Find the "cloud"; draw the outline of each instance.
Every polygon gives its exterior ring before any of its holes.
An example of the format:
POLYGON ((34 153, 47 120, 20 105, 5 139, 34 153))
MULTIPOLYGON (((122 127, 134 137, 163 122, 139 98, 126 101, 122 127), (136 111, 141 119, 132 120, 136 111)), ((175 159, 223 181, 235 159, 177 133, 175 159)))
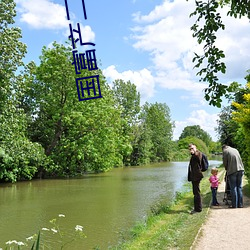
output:
MULTIPOLYGON (((35 5, 33 0, 16 0, 18 6, 18 10, 21 14, 20 20, 25 23, 29 25, 31 28, 38 29, 57 30, 55 31, 61 30, 64 37, 69 37, 69 23, 72 23, 72 27, 76 29, 76 18, 74 14, 70 12, 70 21, 67 20, 66 13, 66 9, 64 5, 56 4, 48 0, 36 0, 35 5)), ((80 23, 81 36, 85 38, 83 42, 87 41, 90 42, 94 42, 95 38, 95 34, 92 30, 90 26, 86 25, 85 26, 80 23)))
POLYGON ((121 79, 125 81, 125 82, 129 81, 137 86, 137 91, 139 91, 142 99, 142 103, 149 98, 154 95, 154 88, 155 82, 154 78, 149 70, 145 68, 141 70, 137 71, 128 70, 121 73, 119 73, 114 65, 112 65, 102 71, 106 78, 107 78, 112 82, 117 79, 121 79))
POLYGON ((28 24, 31 27, 37 29, 56 29, 56 30, 68 28, 68 21, 66 17, 66 10, 64 6, 62 5, 56 4, 50 1, 46 0, 36 0, 34 5, 34 0, 17 0, 18 8, 18 9, 21 13, 21 21, 28 24))
POLYGON ((206 111, 201 109, 199 110, 192 111, 187 119, 182 121, 175 121, 175 127, 173 135, 174 139, 174 140, 178 140, 183 130, 186 126, 198 125, 212 137, 213 141, 217 141, 218 139, 217 135, 214 130, 218 125, 217 122, 218 118, 219 120, 218 114, 210 114, 206 111))
POLYGON ((223 21, 226 27, 224 31, 219 31, 218 38, 216 43, 218 47, 222 49, 225 53, 225 60, 227 67, 227 71, 225 76, 221 76, 226 80, 231 82, 237 80, 246 76, 246 72, 250 67, 250 45, 249 47, 250 41, 250 35, 249 37, 250 30, 250 26, 248 17, 243 17, 240 19, 236 19, 225 14, 229 11, 228 10, 226 7, 220 11, 223 17, 223 21))
POLYGON ((132 30, 133 32, 132 39, 134 39, 134 48, 139 50, 148 51, 150 54, 157 77, 156 82, 160 84, 161 87, 171 89, 183 89, 191 91, 192 82, 195 77, 195 73, 193 70, 193 64, 191 63, 194 50, 196 46, 196 42, 193 38, 190 28, 192 24, 192 20, 189 18, 189 14, 193 11, 194 6, 187 1, 177 0, 172 2, 166 1, 161 5, 157 6, 147 15, 142 15, 139 13, 134 14, 134 21, 139 22, 132 30))
MULTIPOLYGON (((150 12, 144 15, 138 12, 133 15, 133 19, 136 24, 132 29, 133 46, 135 49, 148 52, 153 63, 154 72, 157 77, 155 80, 156 84, 163 88, 172 89, 182 89, 190 92, 204 89, 208 85, 199 83, 194 84, 194 82, 198 82, 198 78, 196 77, 197 69, 194 70, 192 60, 194 52, 202 53, 202 46, 198 45, 196 41, 192 36, 192 32, 190 28, 195 21, 195 17, 189 19, 189 15, 195 10, 194 1, 173 0, 175 1, 165 0, 162 4, 157 6, 150 12)), ((227 74, 221 76, 221 81, 228 82, 230 78, 232 82, 236 79, 243 79, 246 74, 246 70, 250 68, 250 62, 249 58, 250 50, 250 39, 249 35, 250 31, 249 21, 246 17, 241 19, 237 19, 227 16, 228 9, 225 6, 221 11, 222 19, 226 26, 226 30, 218 33, 217 44, 221 49, 225 51, 226 56, 225 61, 228 67, 227 74)))
MULTIPOLYGON (((83 42, 94 42, 95 40, 95 34, 89 25, 82 25, 80 22, 80 28, 82 40, 84 38, 83 42)), ((63 33, 64 36, 67 37, 70 35, 69 26, 68 26, 63 33)), ((72 24, 72 28, 77 27, 77 25, 73 23, 72 24)))

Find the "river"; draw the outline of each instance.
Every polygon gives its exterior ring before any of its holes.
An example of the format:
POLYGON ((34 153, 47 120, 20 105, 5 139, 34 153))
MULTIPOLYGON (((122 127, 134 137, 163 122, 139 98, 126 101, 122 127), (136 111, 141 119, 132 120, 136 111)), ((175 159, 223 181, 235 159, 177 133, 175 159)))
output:
MULTIPOLYGON (((120 239, 121 233, 129 229, 138 221, 142 221, 146 216, 149 211, 151 206, 162 199, 167 197, 170 203, 176 192, 181 190, 183 186, 186 182, 188 162, 170 162, 168 163, 152 164, 147 166, 139 167, 118 168, 106 173, 91 175, 87 175, 82 178, 76 179, 67 179, 37 180, 21 182, 14 184, 0 184, 0 248, 5 248, 5 241, 14 240, 25 242, 26 238, 36 233, 43 228, 52 228, 53 226, 49 221, 55 217, 60 226, 61 232, 66 234, 63 238, 67 241, 74 234, 76 225, 83 225, 83 232, 88 236, 84 239, 73 242, 63 249, 85 250, 92 249, 97 246, 101 249, 108 249, 108 246, 116 245, 120 239)), ((48 245, 60 239, 59 234, 43 230, 42 240, 45 240, 48 245)), ((221 162, 216 160, 210 161, 210 165, 218 166, 221 162)), ((50 249, 56 250, 55 246, 50 249)), ((25 247, 21 249, 29 249, 25 247)))

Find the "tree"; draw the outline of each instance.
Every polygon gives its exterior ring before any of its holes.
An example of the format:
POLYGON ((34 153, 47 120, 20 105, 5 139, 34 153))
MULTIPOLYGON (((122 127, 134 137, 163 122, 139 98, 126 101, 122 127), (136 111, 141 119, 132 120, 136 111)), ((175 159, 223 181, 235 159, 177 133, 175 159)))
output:
MULTIPOLYGON (((232 105, 223 108, 219 115, 218 126, 216 130, 220 137, 219 141, 223 144, 227 144, 232 146, 238 148, 241 153, 245 152, 244 151, 245 145, 245 140, 243 139, 244 135, 241 124, 233 118, 233 113, 238 109, 232 105)), ((231 85, 234 90, 231 94, 227 96, 227 98, 230 102, 242 104, 247 104, 246 100, 244 98, 245 95, 250 93, 250 89, 246 87, 245 88, 236 82, 233 82, 231 85)), ((248 81, 250 80, 248 75, 244 78, 248 81)))
POLYGON ((24 65, 22 60, 26 52, 26 45, 21 42, 20 39, 22 37, 20 29, 14 26, 14 18, 16 14, 14 1, 10 0, 4 0, 0 2, 0 86, 0 150, 2 154, 0 162, 0 179, 2 180, 15 182, 20 179, 32 179, 40 166, 46 164, 46 159, 41 145, 29 141, 26 135, 27 123, 24 111, 20 106, 20 99, 23 97, 26 87, 24 83, 22 74, 17 71, 20 67, 24 65))
POLYGON ((141 120, 142 125, 143 124, 144 128, 147 132, 149 137, 152 144, 150 160, 152 162, 162 161, 166 161, 170 160, 171 156, 171 151, 173 128, 173 124, 171 120, 169 107, 164 103, 160 103, 150 104, 146 102, 142 107, 141 120))
MULTIPOLYGON (((243 100, 245 100, 241 103, 236 102, 236 101, 232 102, 232 106, 236 108, 236 110, 232 112, 232 114, 233 120, 239 123, 240 127, 239 131, 241 131, 241 135, 243 134, 240 139, 241 139, 241 146, 240 151, 243 155, 243 159, 245 164, 246 172, 247 175, 250 176, 250 156, 249 158, 250 152, 250 147, 248 141, 249 143, 250 137, 250 82, 248 82, 246 86, 246 92, 247 93, 243 94, 243 100)), ((245 78, 249 81, 249 75, 245 78)))
POLYGON ((120 133, 122 123, 120 117, 121 111, 116 105, 112 92, 106 83, 101 70, 92 71, 84 70, 81 71, 81 77, 95 75, 99 75, 100 86, 102 91, 103 98, 79 102, 77 96, 77 91, 75 83, 76 74, 71 64, 72 58, 71 49, 67 46, 58 44, 55 42, 52 48, 43 48, 39 66, 35 66, 32 62, 29 66, 29 74, 26 78, 29 88, 27 92, 27 96, 24 100, 23 106, 27 108, 28 104, 33 108, 28 113, 30 114, 29 135, 32 141, 42 144, 48 157, 53 160, 56 166, 42 169, 40 170, 51 175, 74 175, 83 173, 89 171, 106 171, 114 167, 122 164, 122 152, 131 150, 130 148, 120 133))
POLYGON ((118 104, 121 106, 122 110, 121 117, 127 120, 129 125, 134 124, 137 122, 139 111, 140 113, 140 93, 136 90, 136 85, 130 82, 131 81, 125 82, 121 79, 119 80, 115 80, 113 83, 113 87, 112 89, 114 93, 114 96, 118 104))
POLYGON ((222 145, 225 144, 235 147, 237 147, 235 140, 235 136, 239 128, 239 124, 235 121, 232 118, 232 110, 231 106, 229 106, 223 108, 219 115, 218 124, 218 128, 217 126, 216 130, 220 138, 219 139, 222 145))
POLYGON ((197 75, 201 76, 200 81, 204 81, 209 83, 209 87, 205 89, 205 99, 212 105, 220 107, 222 101, 221 97, 227 93, 227 91, 231 91, 230 87, 226 85, 219 83, 218 73, 226 73, 226 64, 222 61, 225 57, 224 51, 218 48, 215 43, 217 38, 216 35, 219 30, 225 30, 225 25, 223 24, 220 12, 218 8, 226 5, 230 5, 230 10, 227 14, 236 18, 240 18, 247 15, 250 20, 250 7, 249 0, 220 0, 222 1, 214 0, 200 0, 196 2, 196 10, 189 16, 198 16, 196 21, 191 28, 193 32, 193 37, 197 38, 198 43, 200 44, 204 43, 203 49, 204 53, 201 55, 195 54, 195 55, 192 61, 196 63, 194 67, 200 69, 197 75), (201 68, 204 64, 205 64, 205 67, 201 68))
POLYGON ((184 138, 179 140, 178 142, 178 146, 180 150, 185 150, 187 155, 190 155, 188 148, 188 146, 191 142, 192 143, 196 145, 198 150, 206 154, 207 156, 209 153, 209 151, 205 143, 200 139, 196 137, 192 136, 188 136, 184 138))
POLYGON ((124 165, 136 165, 138 164, 136 159, 137 149, 138 131, 139 133, 138 120, 138 115, 140 111, 140 95, 136 88, 136 85, 130 82, 131 81, 125 82, 122 80, 115 80, 113 83, 113 89, 114 99, 116 100, 117 106, 121 109, 122 129, 121 133, 123 138, 131 145, 132 151, 128 156, 128 150, 124 151, 123 160, 124 165))
POLYGON ((130 156, 130 161, 131 165, 135 166, 138 165, 142 165, 150 163, 152 159, 151 158, 152 153, 153 143, 151 139, 151 132, 147 127, 147 125, 143 122, 136 125, 133 128, 133 139, 132 144, 133 150, 130 156))
POLYGON ((13 90, 16 90, 16 94, 21 89, 18 85, 15 74, 18 68, 19 67, 24 65, 22 59, 26 52, 26 45, 21 42, 20 40, 22 36, 19 28, 12 26, 14 23, 14 18, 16 15, 15 7, 16 5, 13 0, 4 0, 0 2, 0 65, 0 113, 9 100, 10 103, 10 98, 13 94, 13 90))
POLYGON ((187 137, 196 137, 203 141, 207 146, 208 148, 211 142, 212 142, 212 138, 211 137, 207 132, 202 129, 201 129, 199 125, 194 125, 192 126, 188 126, 184 128, 179 138, 179 140, 180 140, 187 137))

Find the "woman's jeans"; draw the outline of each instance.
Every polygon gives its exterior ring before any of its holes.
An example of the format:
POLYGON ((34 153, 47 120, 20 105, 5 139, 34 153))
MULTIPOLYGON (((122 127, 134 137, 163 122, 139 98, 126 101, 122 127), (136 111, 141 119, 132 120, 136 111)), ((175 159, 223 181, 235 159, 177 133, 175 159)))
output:
POLYGON ((211 187, 212 195, 212 204, 213 206, 218 205, 217 196, 217 189, 219 188, 215 187, 211 187))
POLYGON ((232 207, 235 208, 239 207, 243 207, 243 203, 242 186, 242 179, 244 172, 245 171, 238 171, 234 173, 229 175, 228 178, 230 186, 230 190, 232 199, 232 207))

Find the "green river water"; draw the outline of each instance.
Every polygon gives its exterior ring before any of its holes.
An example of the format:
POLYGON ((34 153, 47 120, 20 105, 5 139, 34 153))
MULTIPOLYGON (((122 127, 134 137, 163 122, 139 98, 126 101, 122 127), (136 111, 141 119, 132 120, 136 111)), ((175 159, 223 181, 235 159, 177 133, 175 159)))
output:
MULTIPOLYGON (((146 216, 151 206, 164 197, 168 198, 170 202, 173 198, 176 191, 180 191, 186 181, 188 162, 171 162, 167 163, 155 164, 141 167, 118 168, 106 173, 91 175, 87 175, 79 179, 38 180, 21 182, 14 184, 0 184, 0 248, 6 248, 5 243, 10 240, 15 240, 25 242, 26 238, 36 233, 43 228, 52 228, 51 219, 56 218, 66 241, 72 239, 75 232, 75 226, 79 225, 83 226, 83 231, 87 237, 83 240, 74 241, 63 249, 83 250, 93 249, 98 246, 102 249, 108 249, 108 247, 117 244, 121 236, 121 234, 130 228, 138 221, 142 221, 146 216), (65 215, 65 217, 58 217, 59 213, 65 215)), ((43 231, 42 239, 46 239, 47 249, 58 250, 60 244, 56 245, 60 238, 58 233, 53 234, 52 231, 43 231)), ((210 165, 219 165, 220 161, 210 161, 210 165)), ((30 249, 25 246, 20 249, 30 249)))

